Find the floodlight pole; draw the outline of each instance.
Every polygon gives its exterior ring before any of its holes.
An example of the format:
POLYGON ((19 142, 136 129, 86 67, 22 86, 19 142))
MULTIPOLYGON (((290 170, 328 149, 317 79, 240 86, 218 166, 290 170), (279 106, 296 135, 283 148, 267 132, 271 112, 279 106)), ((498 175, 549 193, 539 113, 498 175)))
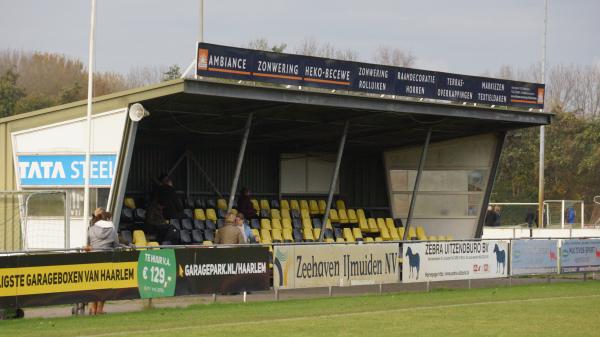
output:
POLYGON ((240 149, 238 156, 236 168, 231 188, 228 205, 228 212, 232 211, 232 207, 238 183, 244 156, 248 138, 251 127, 252 120, 253 116, 253 113, 250 113, 247 119, 246 125, 245 126, 245 130, 240 149))
POLYGON ((431 137, 432 132, 432 128, 429 128, 427 134, 426 139, 424 144, 419 162, 417 174, 409 207, 409 211, 402 240, 406 241, 411 224, 417 196, 419 189, 420 182, 425 164, 429 145, 431 137))
MULTIPOLYGON (((543 218, 544 192, 544 175, 545 139, 545 125, 540 126, 539 161, 539 177, 538 206, 538 224, 542 228, 544 227, 543 218)), ((546 0, 545 3, 544 28, 544 32, 542 46, 541 78, 541 82, 545 85, 545 72, 547 48, 547 38, 548 4, 548 0, 546 0)))
POLYGON ((340 140, 334 171, 330 186, 325 212, 323 216, 320 235, 319 242, 323 242, 324 234, 326 227, 326 223, 329 216, 331 206, 334 192, 337 182, 339 174, 339 170, 344 149, 346 141, 349 125, 349 121, 347 120, 344 127, 342 136, 340 140))
POLYGON ((93 64, 94 46, 95 22, 96 0, 92 0, 91 17, 91 25, 89 41, 88 77, 88 92, 87 103, 86 126, 86 146, 84 170, 84 196, 83 217, 84 229, 87 224, 89 215, 90 172, 91 142, 91 125, 92 109, 93 87, 93 64))

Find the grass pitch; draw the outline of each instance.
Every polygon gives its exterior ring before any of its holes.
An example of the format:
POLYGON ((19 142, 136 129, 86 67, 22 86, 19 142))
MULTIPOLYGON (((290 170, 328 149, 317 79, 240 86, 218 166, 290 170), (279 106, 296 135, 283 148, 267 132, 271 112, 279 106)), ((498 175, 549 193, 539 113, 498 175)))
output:
POLYGON ((598 336, 600 332, 600 281, 580 282, 464 290, 436 290, 429 293, 400 293, 379 295, 233 304, 194 305, 183 309, 156 309, 147 311, 89 317, 73 317, 53 319, 30 319, 7 321, 0 321, 0 335, 5 336, 197 336, 391 336, 399 335, 420 336, 480 336, 484 335, 523 336, 598 336))

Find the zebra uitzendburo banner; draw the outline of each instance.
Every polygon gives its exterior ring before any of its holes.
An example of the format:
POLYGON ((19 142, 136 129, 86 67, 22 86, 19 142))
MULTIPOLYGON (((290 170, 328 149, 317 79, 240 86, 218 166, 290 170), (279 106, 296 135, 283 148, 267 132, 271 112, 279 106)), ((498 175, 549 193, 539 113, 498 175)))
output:
POLYGON ((361 92, 442 100, 456 102, 468 102, 502 106, 543 109, 545 85, 539 84, 415 69, 329 59, 316 57, 261 51, 203 43, 199 43, 197 51, 197 64, 196 75, 201 76, 235 79, 262 82, 334 89, 361 92))
POLYGON ((162 249, 139 251, 125 251, 55 254, 21 255, 0 257, 0 308, 13 308, 97 301, 176 296, 182 295, 265 290, 269 289, 268 249, 261 247, 242 247, 236 248, 162 249))

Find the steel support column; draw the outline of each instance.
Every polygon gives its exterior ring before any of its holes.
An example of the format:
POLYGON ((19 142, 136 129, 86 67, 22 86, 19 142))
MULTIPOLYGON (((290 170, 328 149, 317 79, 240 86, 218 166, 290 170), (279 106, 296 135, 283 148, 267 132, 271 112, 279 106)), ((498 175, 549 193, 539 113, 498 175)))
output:
POLYGON ((407 239, 412 220, 416 199, 419 188, 421 178, 423 170, 425 165, 427 154, 432 132, 432 128, 428 128, 427 134, 419 162, 417 174, 410 203, 408 216, 406 221, 404 234, 402 240, 404 241, 407 239))
POLYGON ((236 168, 230 192, 229 200, 228 205, 228 212, 231 211, 238 183, 244 156, 248 138, 251 127, 252 120, 253 116, 253 113, 250 113, 246 123, 245 130, 240 149, 238 156, 236 168))
POLYGON ((339 174, 339 170, 344 149, 348 130, 350 121, 346 121, 340 141, 337 155, 336 162, 330 186, 325 212, 323 216, 320 236, 318 241, 322 242, 324 237, 324 233, 326 228, 326 222, 329 215, 333 197, 333 195, 338 178, 339 174))

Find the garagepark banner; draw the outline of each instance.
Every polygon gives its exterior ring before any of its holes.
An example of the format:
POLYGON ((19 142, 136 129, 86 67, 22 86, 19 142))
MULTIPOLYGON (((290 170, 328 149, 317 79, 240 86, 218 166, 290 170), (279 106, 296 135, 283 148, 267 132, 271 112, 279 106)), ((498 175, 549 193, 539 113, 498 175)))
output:
POLYGON ((368 93, 432 99, 454 102, 482 103, 489 105, 543 109, 545 85, 541 84, 506 80, 415 69, 346 61, 307 56, 253 50, 198 42, 196 75, 201 76, 320 88, 368 93))
POLYGON ((449 241, 406 243, 402 245, 402 282, 409 283, 437 281, 495 278, 508 277, 508 241, 485 241, 449 241))
POLYGON ((164 297, 197 294, 266 290, 270 288, 269 261, 269 253, 266 247, 242 247, 238 248, 156 249, 151 250, 29 255, 0 256, 0 308, 15 308, 96 301, 101 300, 115 300, 164 297))

